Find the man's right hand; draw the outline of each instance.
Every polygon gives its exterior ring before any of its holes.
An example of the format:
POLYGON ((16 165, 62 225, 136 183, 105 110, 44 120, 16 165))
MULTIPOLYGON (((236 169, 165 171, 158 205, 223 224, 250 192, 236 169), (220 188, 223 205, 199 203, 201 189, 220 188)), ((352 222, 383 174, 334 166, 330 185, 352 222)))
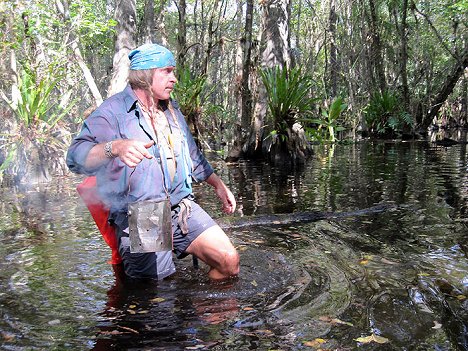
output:
POLYGON ((134 168, 145 158, 150 159, 154 156, 150 154, 147 149, 154 145, 154 141, 146 142, 141 141, 132 139, 117 139, 112 142, 112 153, 118 157, 128 166, 134 168))

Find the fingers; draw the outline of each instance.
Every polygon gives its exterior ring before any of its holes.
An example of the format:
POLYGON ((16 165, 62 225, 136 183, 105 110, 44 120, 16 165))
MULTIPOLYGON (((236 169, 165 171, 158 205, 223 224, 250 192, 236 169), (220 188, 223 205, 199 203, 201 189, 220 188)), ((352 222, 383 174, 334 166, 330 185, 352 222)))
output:
POLYGON ((134 168, 145 158, 150 159, 154 157, 148 150, 154 143, 153 141, 145 143, 146 142, 136 140, 128 139, 115 141, 116 146, 115 148, 117 156, 128 166, 134 168))
POLYGON ((154 145, 155 144, 154 140, 152 140, 143 146, 147 149, 154 145))
POLYGON ((147 150, 148 149, 154 145, 155 143, 152 139, 151 141, 143 145, 145 149, 142 154, 144 154, 142 155, 148 159, 149 159, 153 158, 153 154, 152 156, 147 150))
POLYGON ((228 190, 224 198, 223 199, 223 212, 227 213, 225 214, 230 214, 234 213, 236 206, 236 202, 234 197, 232 193, 228 190))

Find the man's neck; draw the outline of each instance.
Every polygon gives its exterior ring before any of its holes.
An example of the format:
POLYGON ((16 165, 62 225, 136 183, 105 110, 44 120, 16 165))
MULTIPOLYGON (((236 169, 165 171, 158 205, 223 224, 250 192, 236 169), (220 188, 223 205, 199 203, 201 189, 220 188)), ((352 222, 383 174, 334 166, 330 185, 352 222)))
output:
MULTIPOLYGON (((141 104, 143 104, 143 107, 148 108, 152 105, 151 103, 151 99, 147 92, 145 90, 141 89, 135 89, 134 92, 138 99, 141 104)), ((156 104, 157 106, 157 101, 156 104)))

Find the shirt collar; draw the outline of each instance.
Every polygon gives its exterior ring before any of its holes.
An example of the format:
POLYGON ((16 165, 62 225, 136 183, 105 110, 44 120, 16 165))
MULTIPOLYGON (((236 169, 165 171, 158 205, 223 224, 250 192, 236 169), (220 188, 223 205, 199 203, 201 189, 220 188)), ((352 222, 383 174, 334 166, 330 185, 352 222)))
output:
POLYGON ((124 88, 124 93, 125 95, 124 100, 126 108, 127 113, 131 112, 132 110, 136 109, 136 107, 138 99, 136 95, 133 90, 129 84, 128 83, 125 89, 124 88))

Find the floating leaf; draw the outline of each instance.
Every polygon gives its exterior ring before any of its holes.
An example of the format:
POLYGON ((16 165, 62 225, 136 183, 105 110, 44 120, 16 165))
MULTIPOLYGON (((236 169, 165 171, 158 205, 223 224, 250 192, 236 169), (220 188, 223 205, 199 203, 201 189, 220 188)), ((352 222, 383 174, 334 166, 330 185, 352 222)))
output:
POLYGON ((367 344, 373 342, 375 342, 381 344, 387 343, 389 340, 386 338, 374 334, 370 334, 372 335, 366 337, 362 337, 355 339, 354 340, 361 343, 367 344))
POLYGON ((312 341, 307 341, 303 343, 305 346, 317 348, 322 346, 321 345, 327 342, 327 340, 321 338, 317 338, 312 341))
POLYGON ((319 319, 321 321, 332 324, 333 325, 339 324, 344 325, 353 326, 353 324, 352 323, 343 321, 337 318, 333 318, 329 316, 320 316, 319 319))
POLYGON ((159 303, 165 301, 165 299, 160 297, 158 297, 151 299, 150 302, 155 303, 159 303))
POLYGON ((395 265, 399 263, 392 261, 391 261, 387 259, 383 258, 382 257, 381 262, 386 264, 395 265))
POLYGON ((367 265, 369 262, 369 260, 365 259, 361 259, 359 262, 359 264, 363 265, 367 265))
POLYGON ((6 332, 1 332, 2 339, 5 341, 10 342, 14 340, 15 340, 16 336, 14 334, 6 332))
POLYGON ((258 283, 254 280, 250 283, 254 286, 257 287, 258 285, 258 283))
POLYGON ((264 240, 254 239, 256 240, 250 240, 251 243, 258 244, 263 244, 265 243, 264 240))
POLYGON ((243 310, 246 311, 251 311, 255 309, 251 307, 250 307, 244 307, 243 310))
POLYGON ((329 316, 320 316, 318 319, 325 322, 331 322, 332 318, 329 316))
POLYGON ((330 321, 333 324, 338 324, 350 326, 354 326, 353 325, 352 323, 340 320, 340 319, 335 318, 330 321))
POLYGON ((465 300, 467 297, 464 295, 458 295, 456 298, 461 301, 461 300, 465 300))

